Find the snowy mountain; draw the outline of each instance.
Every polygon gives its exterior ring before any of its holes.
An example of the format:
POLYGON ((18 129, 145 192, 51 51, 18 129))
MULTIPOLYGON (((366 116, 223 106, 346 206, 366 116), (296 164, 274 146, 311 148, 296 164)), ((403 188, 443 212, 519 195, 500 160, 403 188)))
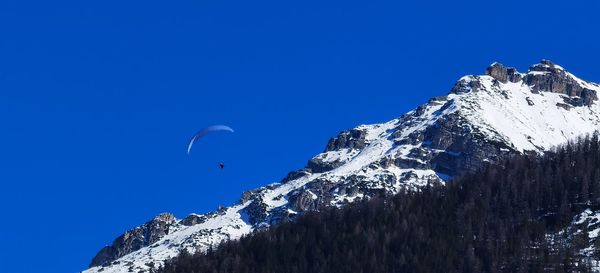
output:
POLYGON ((201 251, 226 239, 235 239, 254 230, 262 229, 306 211, 318 210, 324 206, 340 206, 358 199, 380 194, 392 194, 406 190, 414 190, 429 184, 443 184, 454 176, 471 171, 515 153, 541 153, 557 145, 600 129, 600 105, 596 100, 600 85, 582 80, 549 61, 544 60, 530 68, 525 74, 495 62, 486 71, 486 75, 462 77, 446 96, 436 97, 412 111, 385 123, 360 126, 340 133, 337 137, 330 139, 324 152, 313 157, 303 169, 292 172, 280 182, 244 193, 238 204, 203 215, 192 214, 183 219, 176 219, 172 214, 162 214, 145 224, 127 232, 99 252, 86 272, 150 272, 165 260, 176 255, 184 247, 190 252, 201 251))

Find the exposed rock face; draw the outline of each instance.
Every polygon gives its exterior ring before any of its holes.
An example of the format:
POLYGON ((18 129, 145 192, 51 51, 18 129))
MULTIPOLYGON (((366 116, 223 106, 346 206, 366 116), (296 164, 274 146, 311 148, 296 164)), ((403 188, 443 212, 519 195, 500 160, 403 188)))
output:
POLYGON ((344 163, 340 161, 325 161, 321 158, 314 158, 309 161, 307 165, 307 169, 311 171, 313 173, 322 173, 333 170, 334 169, 342 165, 344 163))
POLYGON ((341 132, 337 137, 330 139, 327 145, 325 152, 330 151, 339 150, 344 148, 355 149, 363 149, 366 145, 366 130, 352 129, 347 131, 341 132))
POLYGON ((563 94, 572 97, 580 97, 576 99, 570 99, 568 103, 574 106, 590 106, 597 98, 596 91, 589 89, 588 84, 573 77, 561 67, 556 65, 550 61, 546 60, 542 60, 540 64, 536 64, 530 68, 530 72, 523 79, 524 83, 532 87, 533 92, 551 92, 563 94))
POLYGON ((185 225, 186 226, 191 226, 199 224, 205 222, 207 219, 208 218, 204 215, 191 214, 185 218, 182 221, 181 219, 181 224, 185 225))
MULTIPOLYGON (((292 207, 296 209, 296 211, 300 212, 309 211, 316 211, 320 207, 320 203, 322 202, 316 194, 310 191, 300 191, 291 197, 290 201, 292 207)), ((321 184, 323 183, 318 183, 321 184)))
MULTIPOLYGON (((359 150, 365 148, 368 143, 365 138, 367 133, 363 130, 355 129, 350 130, 341 132, 337 137, 330 139, 325 149, 324 153, 331 151, 336 151, 344 149, 349 150, 359 150)), ((313 173, 323 173, 334 169, 338 167, 345 162, 339 161, 333 161, 327 160, 324 158, 317 157, 310 159, 305 169, 313 173)))
POLYGON ((311 159, 304 168, 289 173, 281 182, 245 192, 237 205, 202 215, 191 215, 180 221, 174 220, 172 215, 163 215, 117 238, 113 245, 100 250, 91 265, 108 265, 104 267, 95 267, 86 272, 118 273, 131 269, 135 272, 148 269, 146 263, 153 262, 158 266, 168 257, 175 256, 182 247, 192 252, 206 249, 224 240, 235 239, 254 230, 260 230, 294 217, 308 211, 317 211, 327 206, 342 206, 350 202, 379 195, 391 195, 403 191, 417 190, 426 185, 443 184, 455 177, 483 167, 488 164, 517 153, 541 153, 567 141, 600 128, 600 104, 596 101, 599 85, 581 80, 549 61, 542 61, 524 74, 495 62, 486 71, 486 75, 466 76, 458 80, 447 96, 434 97, 424 104, 396 119, 381 124, 363 125, 342 132, 336 137, 329 140, 324 151, 311 159))
MULTIPOLYGON (((312 172, 311 171, 308 166, 307 168, 300 170, 290 172, 282 181, 282 183, 283 183, 297 179, 308 175, 312 172)), ((310 162, 310 160, 308 164, 312 164, 310 162)))
POLYGON ((484 166, 490 161, 498 160, 501 154, 500 148, 510 148, 502 143, 493 143, 489 141, 482 141, 477 145, 472 145, 479 140, 484 140, 485 136, 465 124, 460 115, 456 114, 452 114, 440 119, 435 125, 426 129, 424 141, 429 144, 429 148, 436 150, 442 150, 445 152, 433 154, 435 155, 428 159, 432 167, 436 172, 446 174, 452 176, 460 175, 469 171, 474 171, 484 166))
POLYGON ((249 215, 249 219, 251 224, 255 224, 259 223, 267 221, 266 220, 268 215, 267 212, 267 206, 262 200, 258 198, 254 198, 250 204, 245 208, 245 212, 249 215))
POLYGON ((479 81, 468 80, 463 78, 464 79, 459 80, 452 89, 450 93, 457 94, 462 94, 472 92, 477 92, 478 90, 481 86, 479 81))
POLYGON ((169 233, 169 227, 173 224, 175 219, 173 215, 169 213, 164 213, 157 216, 152 220, 139 227, 131 230, 116 238, 112 245, 104 247, 93 259, 90 265, 92 267, 107 264, 131 252, 138 250, 155 242, 162 238, 165 235, 169 233))
POLYGON ((511 67, 507 68, 505 67, 501 64, 497 62, 495 63, 494 63, 486 69, 486 75, 488 75, 503 83, 505 83, 509 81, 515 83, 521 81, 522 77, 522 76, 516 69, 511 67))
POLYGON ((486 74, 489 75, 503 83, 506 83, 508 80, 508 72, 507 70, 502 64, 498 63, 494 63, 486 69, 486 74))

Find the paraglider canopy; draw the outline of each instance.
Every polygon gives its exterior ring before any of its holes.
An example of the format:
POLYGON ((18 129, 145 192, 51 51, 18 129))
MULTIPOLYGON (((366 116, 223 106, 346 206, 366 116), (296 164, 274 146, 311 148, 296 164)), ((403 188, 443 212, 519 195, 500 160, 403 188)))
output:
POLYGON ((231 128, 225 125, 214 125, 205 128, 197 132, 192 138, 189 143, 187 151, 187 154, 190 154, 193 144, 201 138, 208 134, 212 132, 219 131, 224 131, 233 132, 235 131, 231 128))

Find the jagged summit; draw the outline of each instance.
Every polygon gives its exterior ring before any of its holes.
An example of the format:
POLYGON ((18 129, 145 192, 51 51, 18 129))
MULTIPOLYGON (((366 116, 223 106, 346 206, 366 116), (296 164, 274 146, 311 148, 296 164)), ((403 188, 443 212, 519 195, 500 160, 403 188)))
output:
POLYGON ((523 78, 523 74, 519 73, 515 68, 511 67, 507 68, 499 62, 495 62, 489 66, 486 70, 486 75, 488 75, 503 83, 509 82, 518 82, 523 78))
POLYGON ((550 92, 562 94, 572 97, 579 97, 571 100, 569 104, 576 104, 576 106, 586 105, 589 106, 598 98, 596 92, 600 87, 598 84, 587 82, 580 79, 568 72, 562 67, 549 60, 541 60, 540 63, 532 65, 529 69, 527 73, 520 73, 514 68, 510 67, 506 68, 502 64, 495 62, 486 69, 486 74, 503 83, 511 82, 516 83, 521 81, 530 87, 533 92, 550 92))
POLYGON ((264 228, 307 211, 318 210, 325 206, 340 206, 359 199, 381 194, 392 194, 433 184, 443 184, 454 176, 480 168, 489 162, 493 162, 516 153, 540 153, 582 135, 591 133, 600 128, 600 107, 597 98, 600 86, 580 79, 550 61, 543 60, 524 73, 496 62, 487 68, 485 75, 462 76, 446 96, 435 97, 412 111, 385 123, 359 126, 343 132, 329 140, 323 152, 310 159, 304 168, 292 172, 280 182, 244 193, 238 204, 206 215, 191 215, 182 220, 170 218, 165 221, 151 221, 121 236, 98 254, 88 272, 121 272, 146 270, 175 255, 184 247, 191 252, 204 250, 226 239, 235 239, 254 230, 264 228))

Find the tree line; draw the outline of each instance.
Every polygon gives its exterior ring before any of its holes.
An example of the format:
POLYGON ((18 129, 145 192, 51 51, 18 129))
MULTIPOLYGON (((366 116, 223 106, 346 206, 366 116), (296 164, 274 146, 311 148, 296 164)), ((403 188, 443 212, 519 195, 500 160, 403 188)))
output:
POLYGON ((598 134, 558 147, 542 155, 516 155, 501 162, 491 164, 480 171, 457 178, 443 186, 426 187, 417 192, 404 192, 391 197, 379 196, 340 208, 329 208, 319 212, 311 212, 263 231, 253 233, 235 241, 224 242, 217 248, 193 254, 184 251, 158 269, 162 273, 289 273, 312 272, 334 273, 339 272, 491 272, 590 272, 590 265, 581 255, 580 250, 588 245, 587 233, 577 234, 566 228, 572 223, 573 217, 587 208, 598 209, 600 204, 600 149, 598 134))

